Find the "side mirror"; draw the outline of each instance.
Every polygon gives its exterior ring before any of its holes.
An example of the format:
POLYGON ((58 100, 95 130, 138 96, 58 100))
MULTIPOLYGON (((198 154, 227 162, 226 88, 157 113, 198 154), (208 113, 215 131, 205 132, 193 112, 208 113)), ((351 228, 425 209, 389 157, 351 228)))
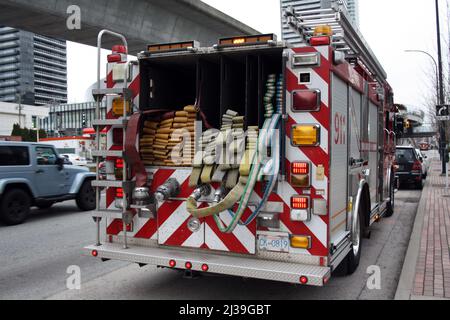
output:
POLYGON ((58 170, 60 170, 61 171, 64 167, 64 159, 62 157, 58 157, 56 160, 56 165, 58 166, 58 170))

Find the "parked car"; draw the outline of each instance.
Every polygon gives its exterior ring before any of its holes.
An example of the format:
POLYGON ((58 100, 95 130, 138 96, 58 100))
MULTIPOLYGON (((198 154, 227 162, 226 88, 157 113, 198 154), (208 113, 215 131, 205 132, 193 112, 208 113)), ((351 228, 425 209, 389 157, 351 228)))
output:
POLYGON ((63 164, 66 165, 73 165, 73 164, 68 158, 64 157, 62 157, 62 158, 64 162, 63 164))
POLYGON ((424 179, 426 179, 428 175, 428 167, 429 169, 428 157, 424 154, 423 153, 420 149, 415 149, 416 152, 418 156, 419 160, 422 164, 422 170, 424 179))
POLYGON ((65 160, 59 156, 55 148, 50 145, 30 143, 0 142, 0 220, 9 225, 20 224, 26 220, 30 212, 30 207, 35 206, 42 209, 51 207, 55 203, 73 199, 81 211, 90 211, 96 208, 95 193, 90 183, 95 179, 95 175, 86 168, 68 165, 64 165, 65 160))
POLYGON ((420 160, 419 156, 413 146, 398 146, 396 149, 396 160, 397 166, 396 175, 401 185, 407 184, 414 185, 416 188, 421 189, 423 188, 424 174, 424 164, 420 160))
POLYGON ((68 159, 73 165, 80 166, 86 166, 88 163, 87 159, 76 154, 62 154, 62 156, 68 159))

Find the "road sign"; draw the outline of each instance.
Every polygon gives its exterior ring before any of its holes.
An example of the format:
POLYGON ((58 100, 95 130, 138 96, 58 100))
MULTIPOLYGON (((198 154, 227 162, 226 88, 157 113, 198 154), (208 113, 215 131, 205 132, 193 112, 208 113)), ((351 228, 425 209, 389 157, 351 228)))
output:
POLYGON ((450 121, 450 116, 438 116, 435 118, 439 121, 450 121))
POLYGON ((437 117, 445 116, 449 116, 450 114, 450 105, 439 105, 437 106, 436 107, 437 117))

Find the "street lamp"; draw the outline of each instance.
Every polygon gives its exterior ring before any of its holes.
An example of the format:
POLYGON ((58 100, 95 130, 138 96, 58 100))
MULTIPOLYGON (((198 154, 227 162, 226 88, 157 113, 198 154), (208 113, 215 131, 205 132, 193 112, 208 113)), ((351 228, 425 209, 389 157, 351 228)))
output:
POLYGON ((440 93, 439 72, 438 63, 437 63, 435 58, 429 53, 425 51, 419 50, 405 50, 405 52, 410 53, 421 53, 426 55, 430 58, 431 58, 435 66, 436 78, 436 86, 437 104, 441 104, 442 103, 440 100, 440 93))

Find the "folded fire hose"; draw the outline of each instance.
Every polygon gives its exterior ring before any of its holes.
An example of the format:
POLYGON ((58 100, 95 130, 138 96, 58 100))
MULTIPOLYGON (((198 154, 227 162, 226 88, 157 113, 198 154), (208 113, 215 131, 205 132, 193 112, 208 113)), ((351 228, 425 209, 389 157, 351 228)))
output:
POLYGON ((280 152, 280 146, 276 140, 277 136, 275 131, 278 127, 282 112, 281 108, 282 86, 283 79, 280 75, 275 92, 276 75, 270 75, 267 83, 268 91, 265 98, 266 108, 265 121, 262 134, 258 139, 257 150, 250 154, 248 149, 239 169, 241 177, 236 185, 224 199, 215 205, 207 208, 198 209, 196 199, 192 196, 187 199, 187 209, 194 217, 201 218, 210 216, 214 216, 215 221, 221 232, 226 233, 232 233, 238 224, 243 225, 247 225, 253 221, 257 216, 275 187, 277 180, 275 179, 280 167, 280 160, 278 156, 280 152), (266 187, 262 200, 256 209, 246 222, 241 222, 241 219, 247 207, 256 183, 260 177, 263 165, 260 160, 260 152, 267 149, 270 145, 272 148, 272 161, 266 164, 270 169, 270 180, 266 187), (233 218, 231 223, 226 227, 218 215, 226 210, 229 212, 233 218), (272 104, 276 92, 277 95, 277 108, 276 115, 272 104), (236 203, 240 203, 236 214, 230 210, 236 203), (247 177, 247 179, 242 178, 247 177))
MULTIPOLYGON (((222 201, 213 206, 199 209, 196 199, 192 196, 187 199, 187 209, 189 213, 195 217, 200 218, 211 216, 215 216, 216 222, 220 222, 219 226, 222 232, 227 233, 232 233, 242 216, 246 208, 251 196, 259 174, 260 166, 258 159, 258 152, 257 150, 251 154, 247 154, 244 158, 241 164, 242 167, 251 165, 251 168, 248 177, 242 175, 237 184, 222 201), (240 201, 239 208, 233 219, 232 223, 228 227, 224 227, 217 216, 220 213, 225 211, 240 201)), ((260 139, 266 140, 265 133, 273 131, 276 125, 278 116, 271 119, 267 119, 264 124, 262 137, 260 139)), ((243 168, 242 171, 244 172, 249 170, 243 168)))

